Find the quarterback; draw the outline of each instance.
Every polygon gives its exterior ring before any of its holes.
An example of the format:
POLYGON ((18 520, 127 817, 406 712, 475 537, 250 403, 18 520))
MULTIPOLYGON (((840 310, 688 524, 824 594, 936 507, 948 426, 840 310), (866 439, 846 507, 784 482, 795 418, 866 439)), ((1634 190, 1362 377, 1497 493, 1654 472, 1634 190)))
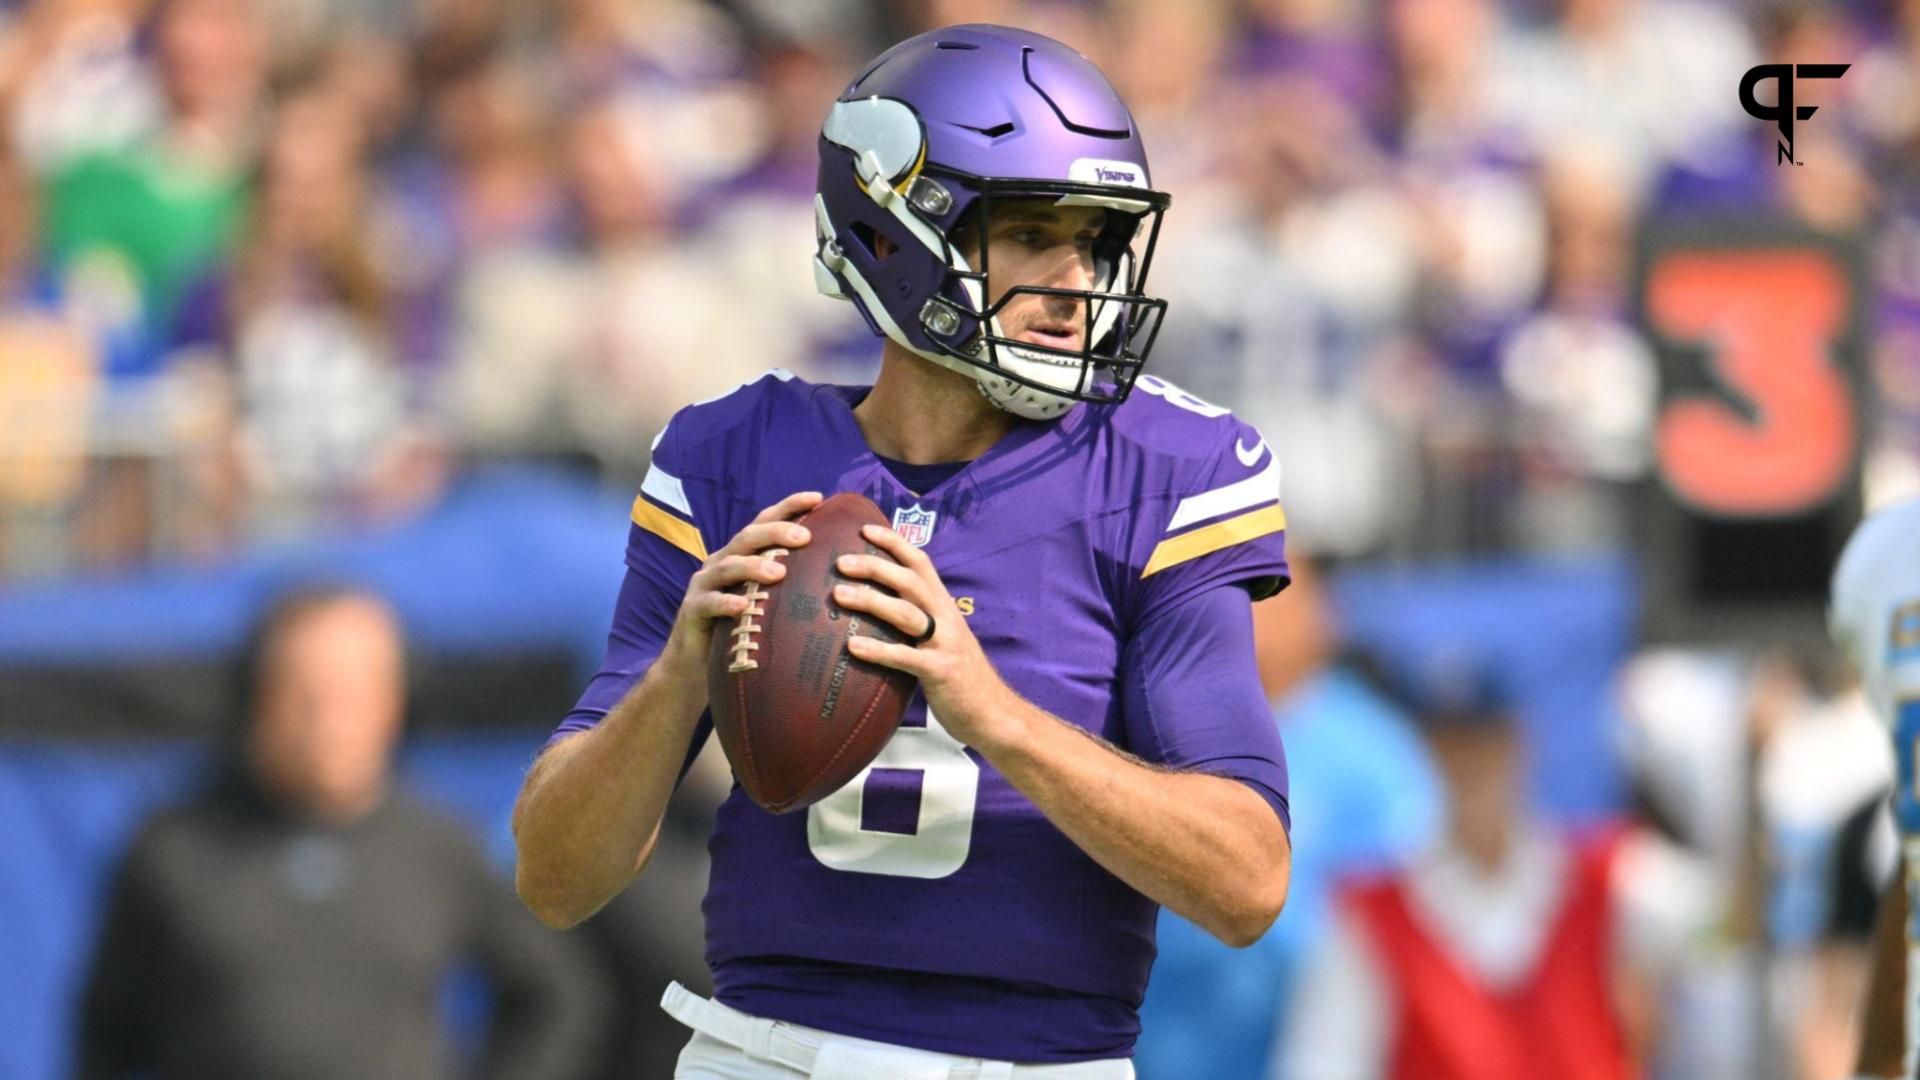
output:
POLYGON ((1280 913, 1288 891, 1290 852, 1285 756, 1254 669, 1250 604, 1287 584, 1278 464, 1261 435, 1225 411, 1140 372, 1166 305, 1144 290, 1166 196, 1152 187, 1140 132, 1106 79, 1081 55, 1044 36, 996 26, 959 26, 912 37, 869 63, 831 106, 821 132, 813 273, 822 292, 852 302, 884 342, 873 386, 811 385, 781 370, 678 413, 657 438, 629 531, 627 570, 603 667, 530 770, 514 815, 520 896, 548 924, 564 928, 592 914, 646 866, 669 795, 708 735, 706 664, 714 621, 745 610, 735 585, 779 582, 784 568, 760 552, 807 543, 796 517, 836 491, 864 492, 894 523, 866 534, 890 559, 847 555, 840 572, 897 594, 842 584, 834 601, 891 623, 916 644, 855 641, 855 657, 913 673, 920 688, 876 764, 805 813, 769 815, 736 788, 717 815, 704 917, 717 1001, 671 986, 662 1005, 694 1031, 676 1074, 686 1078, 1127 1077, 1162 904, 1235 946, 1253 943, 1280 913))
POLYGON ((1886 892, 1876 930, 1876 955, 1860 1059, 1861 1077, 1913 1079, 1920 1059, 1920 775, 1915 772, 1920 750, 1920 499, 1879 509, 1856 528, 1835 570, 1831 589, 1830 626, 1834 637, 1859 672, 1868 701, 1893 731, 1897 776, 1892 808, 1901 836, 1900 881, 1886 892))

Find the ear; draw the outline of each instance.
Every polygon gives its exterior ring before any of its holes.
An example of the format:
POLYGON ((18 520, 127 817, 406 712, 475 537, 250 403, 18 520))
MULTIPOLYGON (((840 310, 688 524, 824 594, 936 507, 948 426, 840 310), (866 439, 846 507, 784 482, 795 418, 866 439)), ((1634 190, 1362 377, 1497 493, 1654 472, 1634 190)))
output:
POLYGON ((876 232, 873 238, 873 246, 874 254, 877 260, 883 261, 890 257, 898 249, 896 244, 888 237, 876 232))

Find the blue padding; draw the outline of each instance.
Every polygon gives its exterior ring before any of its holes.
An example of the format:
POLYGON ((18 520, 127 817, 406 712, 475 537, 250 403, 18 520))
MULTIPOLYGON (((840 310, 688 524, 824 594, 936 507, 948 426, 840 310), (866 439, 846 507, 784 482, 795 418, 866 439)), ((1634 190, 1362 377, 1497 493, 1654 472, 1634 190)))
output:
POLYGON ((180 799, 194 784, 204 757, 187 746, 128 745, 105 748, 56 745, 0 748, 0 972, 0 1032, 0 1076, 34 1079, 70 1076, 75 1010, 117 857, 152 808, 180 799))
POLYGON ((255 610, 274 589, 308 577, 368 584, 390 597, 404 620, 413 646, 434 652, 564 648, 597 661, 622 575, 628 500, 585 481, 546 472, 504 468, 478 473, 462 481, 439 506, 414 521, 375 532, 323 534, 253 551, 220 567, 168 566, 121 576, 8 589, 0 594, 0 664, 92 665, 106 661, 218 657, 241 642, 255 610))
POLYGON ((1575 822, 1595 820, 1619 808, 1622 782, 1612 732, 1617 729, 1613 684, 1615 673, 1633 648, 1637 616, 1637 579, 1629 565, 1617 559, 1447 566, 1344 574, 1333 581, 1334 602, 1345 636, 1390 658, 1465 642, 1498 661, 1512 679, 1527 732, 1534 803, 1551 817, 1575 822))

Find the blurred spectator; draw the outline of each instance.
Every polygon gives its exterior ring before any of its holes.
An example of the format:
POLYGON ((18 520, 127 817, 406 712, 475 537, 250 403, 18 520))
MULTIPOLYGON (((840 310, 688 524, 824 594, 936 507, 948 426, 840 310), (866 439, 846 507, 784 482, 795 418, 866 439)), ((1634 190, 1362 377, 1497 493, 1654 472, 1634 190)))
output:
POLYGON ((393 311, 387 282, 377 266, 365 220, 369 183, 365 167, 365 135, 354 102, 323 84, 313 82, 283 97, 265 145, 254 204, 236 253, 187 297, 177 337, 183 346, 209 348, 231 361, 238 413, 237 447, 239 481, 248 489, 253 527, 280 533, 314 520, 418 504, 432 494, 436 484, 421 468, 423 434, 409 423, 410 389, 392 348, 393 311))
POLYGON ((1120 0, 1112 5, 1103 45, 1113 53, 1110 69, 1141 130, 1153 134, 1148 151, 1156 185, 1170 191, 1186 190, 1217 167, 1217 125, 1201 118, 1222 100, 1235 12, 1227 0, 1201 0, 1180 4, 1159 3, 1154 0, 1120 0))
POLYGON ((748 80, 751 59, 742 30, 716 8, 698 0, 568 0, 559 7, 555 47, 566 100, 611 101, 630 121, 644 124, 647 138, 673 150, 652 154, 663 195, 678 212, 684 199, 705 198, 705 188, 744 169, 765 142, 767 119, 763 92, 748 80))
POLYGON ((1868 959, 1833 948, 1836 920, 1859 921, 1859 916, 1840 909, 1849 896, 1833 884, 1836 858, 1866 861, 1864 852, 1846 852, 1849 824, 1867 799, 1877 802, 1895 778, 1888 734, 1859 693, 1826 696, 1804 665, 1779 656, 1762 656, 1751 674, 1749 721, 1757 749, 1754 781, 1764 897, 1762 936, 1771 960, 1765 1019, 1805 1080, 1839 1080, 1850 1075, 1868 959))
POLYGON ((445 361, 451 340, 457 331, 455 299, 464 263, 495 251, 550 247, 564 235, 564 210, 553 167, 554 138, 549 103, 533 71, 507 54, 499 37, 483 26, 426 41, 419 51, 416 75, 423 130, 388 163, 376 203, 378 259, 398 291, 400 356, 410 368, 431 370, 445 361))
POLYGON ((1873 384, 1878 391, 1876 435, 1866 466, 1869 505, 1880 505, 1905 495, 1920 494, 1920 92, 1920 0, 1894 2, 1888 33, 1861 56, 1848 77, 1857 80, 1848 99, 1868 140, 1869 172, 1880 188, 1873 271, 1880 291, 1875 344, 1871 354, 1873 384))
POLYGON ((1163 911, 1157 929, 1158 955, 1145 1002, 1135 1064, 1149 1080, 1202 1079, 1263 1076, 1276 1043, 1276 1023, 1297 995, 1316 993, 1314 986, 1300 983, 1302 965, 1328 926, 1332 890, 1337 879, 1357 873, 1385 871, 1405 864, 1436 840, 1443 809, 1439 781, 1419 739, 1399 710, 1335 657, 1340 638, 1312 559, 1290 552, 1293 583, 1279 597, 1253 606, 1259 671, 1285 742, 1291 778, 1290 804, 1298 830, 1286 914, 1257 944, 1235 951, 1176 915, 1163 911))
POLYGON ((1775 654, 1757 659, 1736 650, 1649 648, 1627 666, 1621 678, 1624 747, 1640 815, 1702 867, 1711 886, 1700 891, 1711 907, 1703 916, 1717 932, 1700 936, 1675 955, 1681 965, 1662 1000, 1667 1024, 1653 1075, 1680 1079, 1789 1075, 1830 1080, 1847 1074, 1831 1071, 1860 1006, 1846 991, 1853 972, 1836 923, 1851 905, 1833 883, 1850 813, 1887 786, 1893 770, 1883 731, 1853 694, 1827 698, 1814 690, 1800 664, 1775 654))
POLYGON ((1662 165, 1672 161, 1719 157, 1752 126, 1734 94, 1742 73, 1758 61, 1749 31, 1731 6, 1694 0, 1548 0, 1549 18, 1518 33, 1493 67, 1499 73, 1498 110, 1518 126, 1542 158, 1594 152, 1617 165, 1626 191, 1637 206, 1662 165))
POLYGON ((1396 91, 1381 122, 1411 226, 1417 276, 1407 302, 1410 340, 1395 347, 1383 379, 1420 388, 1394 402, 1394 410, 1421 440, 1424 519, 1431 522, 1430 551, 1495 550, 1510 542, 1504 517, 1515 487, 1508 404, 1497 383, 1496 346, 1539 294, 1545 246, 1541 201, 1532 169, 1535 150, 1517 123, 1499 113, 1496 94, 1498 64, 1512 37, 1500 8, 1486 0, 1439 0, 1393 4, 1384 20, 1396 91))
POLYGON ((1649 463, 1658 374, 1651 351, 1629 321, 1629 265, 1633 216, 1619 172, 1591 158, 1550 161, 1543 179, 1549 239, 1546 281, 1538 309, 1512 331, 1500 350, 1500 376, 1512 402, 1518 429, 1513 436, 1522 459, 1523 490, 1515 501, 1514 545, 1532 550, 1615 549, 1628 543, 1630 483, 1642 478, 1649 463))
MULTIPOLYGON (((656 146, 643 125, 610 101, 583 110, 567 127, 565 164, 577 239, 569 249, 511 248, 484 253, 467 262, 457 292, 458 331, 445 387, 453 423, 470 449, 490 456, 586 453, 600 465, 636 478, 644 469, 651 434, 665 425, 677 403, 720 394, 766 369, 803 360, 769 319, 767 296, 755 296, 729 276, 722 254, 674 233, 656 146)), ((774 263, 757 244, 750 250, 762 262, 774 263)), ((804 271, 804 257, 790 261, 804 271)))
MULTIPOLYGON (((1408 437, 1394 424, 1394 411, 1405 406, 1384 391, 1384 359, 1402 339, 1419 270, 1415 219, 1392 185, 1385 163, 1349 106, 1308 79, 1275 77, 1248 84, 1213 117, 1222 171, 1215 182, 1181 194, 1181 208, 1170 214, 1150 274, 1169 299, 1169 315, 1149 368, 1202 397, 1224 402, 1267 435, 1285 466, 1284 493, 1291 516, 1308 522, 1317 550, 1342 557, 1383 551, 1417 513, 1417 471, 1408 437), (1342 243, 1338 236, 1367 234, 1364 245, 1342 243)), ((1418 401, 1419 389, 1407 386, 1398 393, 1418 401)))
POLYGON ((380 599, 349 589, 311 589, 278 599, 257 627, 244 677, 251 718, 236 739, 225 773, 198 801, 154 818, 139 836, 121 869, 86 995, 81 1030, 81 1076, 418 1078, 456 1075, 455 1051, 435 1010, 444 981, 464 959, 483 963, 497 993, 481 1074, 549 1079, 577 1073, 597 1019, 597 991, 567 942, 546 933, 524 912, 467 832, 391 788, 389 769, 404 707, 403 646, 395 617, 380 599))
POLYGON ((1483 368, 1488 339, 1506 327, 1538 293, 1544 246, 1540 202, 1530 170, 1534 153, 1514 126, 1499 115, 1493 101, 1495 69, 1506 32, 1500 10, 1493 0, 1402 0, 1387 6, 1385 24, 1397 94, 1384 124, 1387 144, 1399 160, 1400 181, 1417 216, 1426 272, 1419 303, 1418 320, 1456 367, 1483 368))
POLYGON ((139 28, 153 0, 42 0, 9 17, 0 13, 0 124, 11 131, 22 157, 38 171, 49 172, 85 155, 119 150, 152 133, 161 120, 163 101, 140 51, 139 28))
POLYGON ((1544 826, 1525 808, 1519 758, 1522 749, 1501 674, 1464 645, 1389 665, 1389 682, 1411 701, 1445 782, 1449 810, 1443 843, 1405 871, 1356 878, 1343 889, 1338 912, 1308 968, 1272 1076, 1303 1080, 1557 1077, 1634 1077, 1656 1033, 1658 989, 1680 945, 1699 923, 1686 871, 1643 837, 1612 830, 1573 835, 1544 826))
POLYGON ((154 370, 175 327, 183 291, 227 250, 244 218, 261 114, 266 55, 265 28, 252 0, 161 0, 153 16, 156 75, 167 111, 156 131, 127 148, 80 159, 60 170, 49 183, 42 212, 43 241, 56 269, 92 311, 114 311, 118 325, 102 328, 140 342, 130 355, 116 356, 121 375, 154 370))
POLYGON ((857 75, 845 43, 819 38, 790 38, 766 43, 759 73, 770 122, 761 151, 747 168, 704 200, 688 205, 688 219, 698 230, 699 257, 711 261, 735 298, 740 315, 763 321, 759 344, 778 365, 797 365, 800 373, 823 381, 870 382, 878 363, 877 338, 850 305, 821 303, 809 257, 817 248, 814 194, 817 179, 819 134, 828 103, 857 75))
MULTIPOLYGON (((160 503, 177 472, 195 472, 208 442, 224 442, 204 379, 151 379, 167 373, 188 289, 229 252, 247 214, 261 125, 266 118, 267 29, 256 0, 157 0, 151 6, 114 3, 55 5, 48 14, 51 38, 104 52, 74 54, 71 69, 62 58, 39 70, 52 94, 72 92, 81 109, 69 115, 29 94, 21 101, 23 130, 40 116, 57 129, 42 149, 48 171, 37 217, 49 291, 74 317, 93 343, 104 390, 89 418, 90 469, 68 532, 61 536, 60 558, 81 566, 133 563, 164 547, 204 549, 226 532, 222 515, 162 521, 160 503), (146 78, 159 107, 154 116, 120 127, 122 115, 145 116, 118 75, 118 50, 134 47, 116 36, 143 13, 151 52, 146 78)), ((197 511, 208 504, 198 497, 182 501, 197 511)))
MULTIPOLYGON (((1853 104, 1860 82, 1806 79, 1795 81, 1795 107, 1818 109, 1821 123, 1798 126, 1793 144, 1797 167, 1784 167, 1777 154, 1781 134, 1773 125, 1745 123, 1703 142, 1697 152, 1671 158, 1653 193, 1654 209, 1674 219, 1772 212, 1828 233, 1843 234, 1863 226, 1879 198, 1856 135, 1859 124, 1853 104)), ((1755 36, 1764 61, 1792 63, 1815 55, 1830 63, 1851 60, 1859 48, 1848 15, 1836 6, 1800 3, 1769 4, 1754 21, 1755 36)))
POLYGON ((62 536, 61 517, 78 494, 85 475, 86 425, 97 390, 98 361, 92 342, 36 259, 31 228, 35 198, 33 179, 0 139, 0 204, 13 212, 0 213, 0 575, 34 569, 24 561, 33 553, 59 547, 45 538, 62 536))

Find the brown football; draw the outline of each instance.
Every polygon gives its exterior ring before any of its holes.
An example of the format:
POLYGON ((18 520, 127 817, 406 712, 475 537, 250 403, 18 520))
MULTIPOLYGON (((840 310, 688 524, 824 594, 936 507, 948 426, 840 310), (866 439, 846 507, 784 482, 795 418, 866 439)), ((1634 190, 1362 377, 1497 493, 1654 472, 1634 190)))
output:
POLYGON ((742 788, 758 805, 777 814, 806 807, 845 785, 875 758, 894 733, 917 680, 907 673, 855 659, 845 645, 856 634, 898 642, 906 639, 888 623, 833 603, 833 585, 851 580, 834 569, 839 556, 850 553, 885 555, 860 535, 862 525, 888 523, 875 503, 854 492, 831 496, 799 520, 811 533, 809 542, 799 548, 768 551, 788 567, 785 577, 769 587, 752 581, 744 588, 752 603, 743 617, 716 622, 708 678, 714 728, 742 788))

